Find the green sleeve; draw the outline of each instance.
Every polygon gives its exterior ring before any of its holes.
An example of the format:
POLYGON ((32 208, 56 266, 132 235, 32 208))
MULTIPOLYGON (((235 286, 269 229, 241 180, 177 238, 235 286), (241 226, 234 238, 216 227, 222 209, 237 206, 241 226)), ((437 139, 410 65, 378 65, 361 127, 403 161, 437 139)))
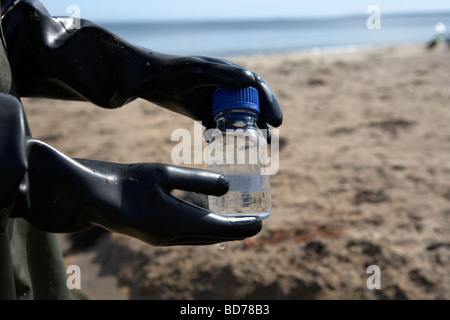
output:
POLYGON ((67 278, 66 270, 62 256, 58 240, 55 234, 45 232, 33 226, 21 218, 9 219, 7 230, 1 234, 0 241, 0 256, 2 260, 0 267, 0 296, 4 299, 72 299, 71 293, 66 284, 67 278))

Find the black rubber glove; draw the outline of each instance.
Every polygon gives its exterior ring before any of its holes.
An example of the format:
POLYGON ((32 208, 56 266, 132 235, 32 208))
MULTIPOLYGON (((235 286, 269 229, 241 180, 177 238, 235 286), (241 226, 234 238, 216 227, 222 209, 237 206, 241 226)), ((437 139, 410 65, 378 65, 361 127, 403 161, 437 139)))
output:
POLYGON ((236 219, 214 214, 174 196, 171 192, 176 189, 214 195, 222 195, 228 191, 228 182, 222 175, 192 168, 186 168, 156 163, 121 164, 84 159, 72 160, 51 147, 39 141, 30 139, 27 143, 27 151, 29 155, 27 179, 21 186, 16 208, 18 213, 38 228, 51 232, 77 232, 94 225, 99 225, 111 231, 134 237, 149 244, 161 246, 176 245, 203 245, 226 241, 243 239, 256 234, 260 231, 262 224, 260 218, 244 218, 236 219))
POLYGON ((22 107, 18 102, 16 98, 8 94, 0 93, 0 232, 4 231, 8 219, 14 204, 14 200, 21 181, 26 171, 25 142, 25 126, 24 115, 22 107))
POLYGON ((130 44, 91 22, 82 19, 80 29, 70 29, 68 19, 52 17, 38 1, 23 0, 4 16, 3 25, 11 67, 19 90, 20 96, 88 100, 102 107, 109 108, 119 107, 136 98, 142 98, 173 111, 201 121, 206 128, 215 127, 212 115, 212 92, 219 87, 255 87, 259 93, 261 113, 258 124, 261 129, 282 124, 282 113, 280 105, 274 93, 262 77, 255 72, 226 60, 206 57, 166 55, 130 44))
POLYGON ((222 195, 228 191, 228 182, 222 175, 202 170, 154 163, 122 164, 83 159, 75 160, 69 158, 45 143, 33 139, 25 135, 24 116, 21 104, 15 97, 0 92, 0 173, 2 178, 0 182, 0 207, 2 214, 2 221, 6 222, 8 217, 22 217, 40 229, 50 232, 77 232, 97 224, 109 230, 131 236, 153 245, 201 245, 241 239, 258 234, 262 225, 260 218, 247 218, 235 219, 214 214, 174 196, 171 191, 175 189, 214 195, 222 195))

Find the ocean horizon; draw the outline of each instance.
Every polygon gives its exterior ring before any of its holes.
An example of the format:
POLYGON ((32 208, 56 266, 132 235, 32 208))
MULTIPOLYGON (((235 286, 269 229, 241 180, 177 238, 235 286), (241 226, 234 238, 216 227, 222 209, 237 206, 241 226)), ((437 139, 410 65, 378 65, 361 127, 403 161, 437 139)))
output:
POLYGON ((129 42, 161 53, 185 55, 204 55, 222 57, 231 56, 316 50, 354 50, 360 48, 417 43, 425 44, 435 37, 434 27, 437 22, 443 22, 450 29, 450 11, 446 12, 380 15, 379 29, 370 29, 367 25, 368 15, 328 18, 256 20, 205 21, 165 22, 104 22, 98 24, 129 42))

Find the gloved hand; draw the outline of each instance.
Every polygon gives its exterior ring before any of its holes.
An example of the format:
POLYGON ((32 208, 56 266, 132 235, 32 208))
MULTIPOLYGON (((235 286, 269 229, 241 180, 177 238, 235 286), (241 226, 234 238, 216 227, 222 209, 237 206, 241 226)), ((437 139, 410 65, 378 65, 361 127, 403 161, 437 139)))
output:
POLYGON ((195 120, 201 120, 206 128, 216 127, 212 114, 212 99, 213 91, 220 87, 232 87, 241 88, 251 86, 258 90, 259 96, 261 113, 258 122, 259 129, 266 129, 271 126, 278 127, 282 122, 282 112, 278 99, 270 87, 262 77, 255 72, 224 59, 196 56, 170 56, 158 54, 158 72, 154 74, 158 80, 148 84, 144 82, 140 87, 139 96, 171 110, 187 116, 195 120))
POLYGON ((207 129, 215 126, 212 114, 212 92, 219 87, 255 87, 259 93, 261 114, 257 123, 262 130, 273 126, 278 127, 282 122, 282 111, 277 98, 272 90, 262 77, 255 72, 226 60, 206 57, 166 55, 133 45, 89 21, 81 20, 80 29, 72 29, 63 22, 68 20, 52 17, 38 1, 32 0, 24 0, 6 14, 3 20, 3 27, 8 50, 8 55, 18 89, 21 96, 87 100, 106 108, 117 108, 136 98, 142 98, 173 111, 201 121, 207 129))
POLYGON ((20 215, 37 227, 49 232, 77 232, 94 225, 99 225, 111 231, 134 237, 149 244, 162 246, 177 245, 203 245, 227 241, 243 239, 256 234, 260 231, 262 224, 260 218, 233 218, 214 214, 174 196, 170 191, 177 189, 213 195, 222 195, 228 191, 228 182, 222 175, 192 168, 186 168, 156 163, 121 164, 84 159, 72 160, 53 148, 37 140, 29 139, 26 144, 28 159, 28 171, 25 179, 22 183, 17 200, 15 214, 20 215))
POLYGON ((172 189, 177 189, 214 195, 221 195, 228 191, 228 181, 221 175, 201 170, 154 163, 130 164, 118 164, 92 160, 73 160, 47 145, 26 135, 26 120, 20 102, 11 95, 0 93, 0 192, 0 208, 3 229, 9 217, 22 217, 37 227, 49 232, 77 232, 94 225, 99 225, 109 230, 131 236, 153 245, 207 244, 242 239, 258 233, 261 228, 261 220, 257 218, 236 219, 219 216, 184 201, 171 194, 172 189))

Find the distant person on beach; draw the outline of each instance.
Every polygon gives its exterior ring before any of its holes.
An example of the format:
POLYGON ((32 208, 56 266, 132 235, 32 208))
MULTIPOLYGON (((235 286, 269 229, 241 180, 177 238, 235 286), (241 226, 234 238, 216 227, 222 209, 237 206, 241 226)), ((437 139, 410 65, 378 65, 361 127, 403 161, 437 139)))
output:
MULTIPOLYGON (((86 159, 71 159, 44 142, 33 140, 20 97, 37 97, 89 101, 103 108, 118 108, 137 98, 142 98, 170 110, 201 121, 206 128, 215 126, 212 116, 212 91, 218 87, 254 87, 259 91, 261 111, 259 126, 264 129, 282 124, 282 112, 276 96, 267 84, 257 73, 225 60, 215 58, 166 55, 130 44, 92 22, 80 20, 78 25, 70 18, 55 18, 50 15, 39 1, 30 0, 1 2, 2 32, 2 45, 0 52, 0 228, 0 298, 46 299, 71 298, 66 283, 67 276, 55 233, 75 233, 97 225, 109 230, 133 237, 152 245, 166 246, 177 245, 204 245, 241 239, 258 234, 262 225, 259 218, 229 218, 214 214, 173 196, 170 191, 177 189, 212 195, 222 195, 228 191, 228 182, 224 176, 201 170, 157 163, 122 164, 86 159)), ((161 141, 153 141, 155 149, 161 141)), ((152 126, 152 119, 148 118, 148 125, 152 126)))
POLYGON ((436 46, 439 42, 446 41, 449 46, 450 46, 450 33, 449 35, 448 33, 446 37, 446 30, 447 30, 446 25, 442 22, 440 21, 435 24, 434 29, 434 36, 432 40, 428 42, 427 47, 428 49, 432 49, 436 47, 436 46))

